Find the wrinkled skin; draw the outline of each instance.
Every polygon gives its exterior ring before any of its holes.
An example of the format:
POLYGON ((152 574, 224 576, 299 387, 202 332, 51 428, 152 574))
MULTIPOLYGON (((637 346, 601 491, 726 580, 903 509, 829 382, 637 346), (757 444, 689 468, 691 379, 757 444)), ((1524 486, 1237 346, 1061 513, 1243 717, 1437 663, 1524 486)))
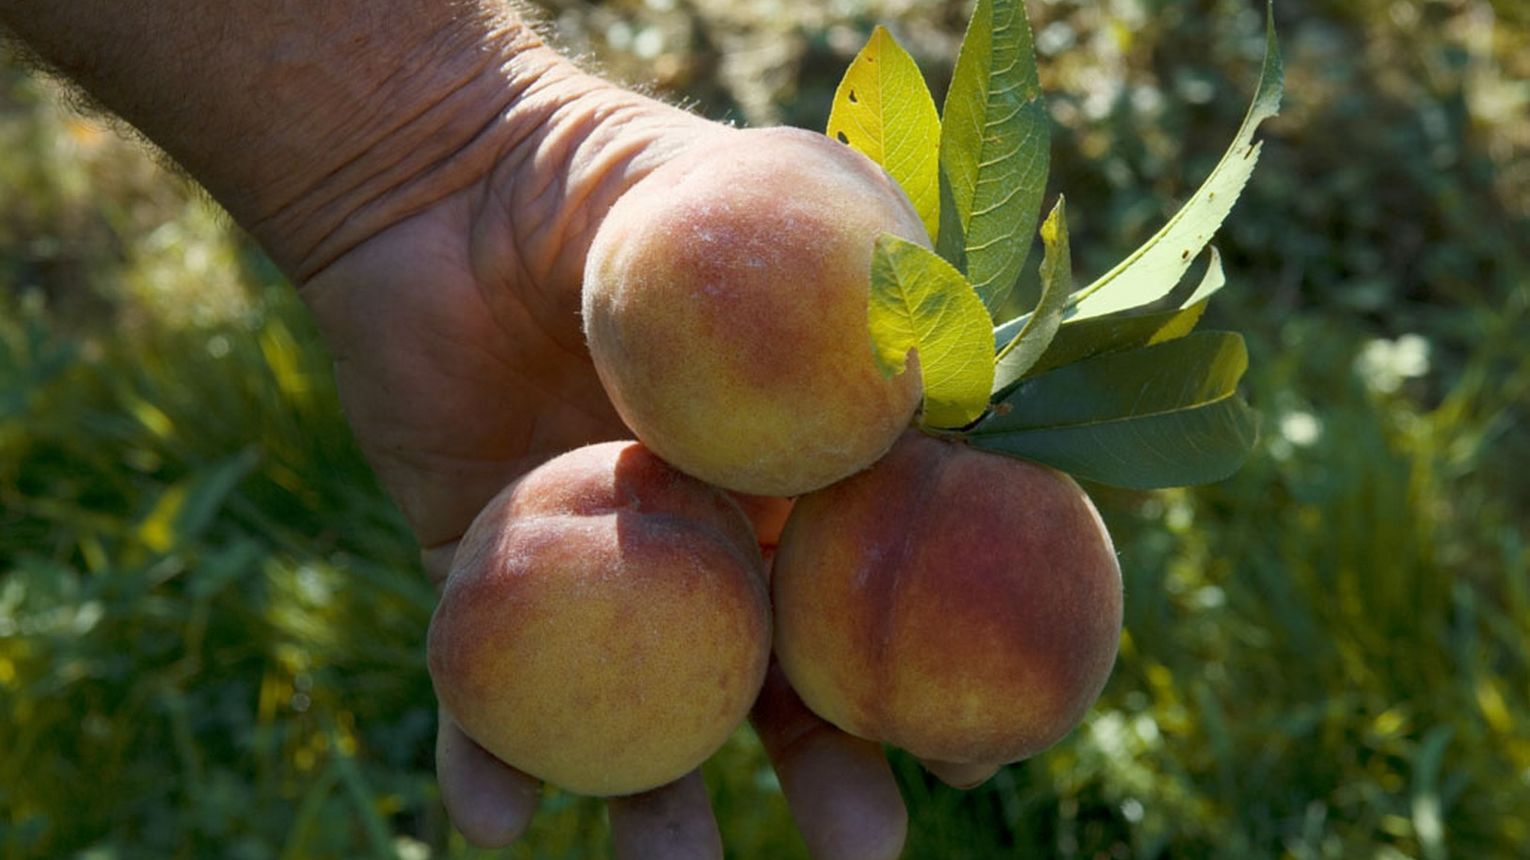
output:
MULTIPOLYGON (((480 509, 504 486, 543 460, 590 442, 628 436, 596 380, 578 327, 578 290, 591 234, 613 202, 653 168, 726 129, 586 74, 550 49, 501 0, 421 0, 235 3, 0 0, 0 25, 32 56, 138 130, 210 193, 302 291, 334 355, 342 399, 358 441, 423 548, 424 568, 438 581, 446 575, 457 542, 480 509)), ((784 684, 766 683, 754 720, 811 852, 821 858, 894 857, 902 843, 906 815, 878 748, 831 729, 805 712, 784 684)), ((488 754, 443 718, 436 756, 442 796, 454 824, 476 845, 503 845, 523 834, 536 805, 539 783, 488 754)), ((617 857, 718 857, 722 849, 700 777, 694 772, 669 786, 609 804, 617 857)), ((764 533, 785 502, 764 503, 756 526, 764 533)))
MULTIPOLYGON (((333 351, 342 400, 358 441, 421 543, 424 568, 438 583, 446 577, 458 542, 475 516, 501 488, 541 462, 577 446, 629 436, 602 388, 584 346, 578 312, 582 268, 593 230, 612 202, 652 168, 709 136, 735 131, 597 82, 522 141, 506 144, 466 185, 374 233, 317 273, 302 289, 333 351)), ((802 707, 788 686, 771 675, 751 717, 812 855, 828 860, 898 856, 908 820, 895 783, 878 746, 836 731, 802 707)), ((494 758, 443 715, 435 753, 442 795, 454 823, 475 845, 508 845, 526 830, 538 802, 540 782, 494 758)), ((617 857, 721 857, 721 841, 699 773, 694 772, 668 786, 608 802, 617 857)), ((764 538, 783 517, 784 499, 749 499, 750 512, 764 538)), ((941 774, 963 785, 987 777, 987 770, 941 774)))

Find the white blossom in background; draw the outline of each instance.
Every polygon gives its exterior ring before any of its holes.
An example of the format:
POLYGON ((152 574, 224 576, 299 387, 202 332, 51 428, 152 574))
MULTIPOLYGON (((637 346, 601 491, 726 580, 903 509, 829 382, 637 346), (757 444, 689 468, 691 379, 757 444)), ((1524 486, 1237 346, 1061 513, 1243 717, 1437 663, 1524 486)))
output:
POLYGON ((1323 427, 1321 420, 1312 413, 1304 410, 1295 410, 1282 415, 1279 426, 1281 437, 1295 447, 1309 447, 1321 438, 1323 427))
POLYGON ((1402 335, 1394 340, 1380 338, 1371 340, 1363 348, 1355 361, 1355 370, 1370 389, 1376 392, 1386 394, 1396 392, 1406 380, 1425 376, 1430 370, 1430 344, 1423 336, 1411 333, 1402 335))

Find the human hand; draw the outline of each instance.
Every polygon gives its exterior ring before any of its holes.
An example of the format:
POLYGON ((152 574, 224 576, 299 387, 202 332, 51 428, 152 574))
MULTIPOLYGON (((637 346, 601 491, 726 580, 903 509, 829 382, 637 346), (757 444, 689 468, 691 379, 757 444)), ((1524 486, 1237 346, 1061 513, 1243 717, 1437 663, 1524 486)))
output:
MULTIPOLYGON (((585 351, 578 313, 583 261, 601 214, 647 172, 700 140, 737 132, 569 71, 559 86, 567 102, 545 124, 483 168, 480 178, 353 248, 301 288, 333 350, 342 398, 358 440, 419 538, 426 570, 438 583, 448 574, 456 542, 484 504, 515 477, 568 448, 629 435, 612 409, 585 351)), ((816 857, 895 857, 902 844, 907 815, 879 746, 841 733, 811 714, 774 670, 752 717, 805 839, 816 857)), ((454 822, 475 844, 503 845, 523 833, 536 806, 537 781, 496 760, 468 739, 443 712, 436 754, 443 796, 454 822)), ((610 803, 613 838, 619 856, 715 856, 721 843, 699 775, 693 773, 677 783, 610 803)), ((784 519, 784 500, 742 499, 768 550, 784 519)))
MULTIPOLYGON (((438 582, 447 575, 456 541, 484 503, 520 473, 574 446, 628 435, 607 400, 585 351, 578 315, 582 266, 593 231, 612 202, 654 167, 706 137, 736 132, 587 76, 542 46, 500 0, 455 4, 394 0, 380 16, 371 0, 212 5, 185 0, 123 5, 110 0, 0 0, 0 27, 103 105, 124 117, 204 186, 298 284, 332 349, 342 398, 358 441, 420 542, 425 570, 438 582)), ((773 670, 754 710, 753 720, 810 850, 820 858, 893 856, 902 846, 907 817, 880 748, 837 731, 808 712, 773 670)), ((455 823, 473 843, 501 845, 522 834, 535 808, 538 784, 491 757, 443 718, 436 751, 444 800, 455 823)), ((716 856, 722 851, 703 785, 695 773, 668 787, 610 802, 613 837, 619 856, 716 856)), ((784 502, 746 499, 766 544, 782 518, 784 502)), ((968 783, 983 775, 937 766, 934 772, 951 782, 968 783)))

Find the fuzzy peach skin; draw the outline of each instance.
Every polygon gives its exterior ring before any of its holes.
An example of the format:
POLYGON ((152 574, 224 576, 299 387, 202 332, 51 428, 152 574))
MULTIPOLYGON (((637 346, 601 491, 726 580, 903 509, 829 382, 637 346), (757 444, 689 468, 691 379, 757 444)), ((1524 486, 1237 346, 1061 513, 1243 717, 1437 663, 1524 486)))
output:
POLYGON ((885 231, 929 245, 920 219, 897 184, 869 159, 824 135, 776 127, 722 134, 657 169, 619 199, 600 226, 587 259, 582 295, 584 328, 595 366, 618 412, 639 439, 677 468, 731 491, 785 497, 817 489, 869 465, 888 449, 909 423, 922 394, 916 369, 885 379, 875 365, 868 328, 869 269, 875 239, 885 231))
POLYGON ((464 536, 428 632, 428 662, 441 704, 473 740, 510 765, 575 793, 598 796, 629 795, 673 781, 698 766, 740 725, 764 681, 771 635, 765 574, 753 529, 735 502, 724 493, 679 473, 637 443, 607 443, 570 451, 520 478, 492 501, 464 536))
POLYGON ((851 734, 897 746, 929 761, 977 764, 1009 763, 1028 757, 1057 742, 1081 720, 1104 686, 1116 656, 1122 621, 1122 582, 1111 540, 1092 503, 1072 479, 1051 469, 910 432, 876 466, 797 502, 780 541, 773 572, 777 656, 803 701, 818 714, 851 734))

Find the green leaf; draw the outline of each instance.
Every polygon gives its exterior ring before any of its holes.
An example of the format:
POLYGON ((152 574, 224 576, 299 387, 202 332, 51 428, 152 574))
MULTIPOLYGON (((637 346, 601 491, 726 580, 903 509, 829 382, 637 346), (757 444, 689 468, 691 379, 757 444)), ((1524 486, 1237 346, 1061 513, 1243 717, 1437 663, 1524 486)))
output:
POLYGON ((1065 200, 1060 196, 1053 210, 1041 227, 1045 252, 1040 268, 1041 293, 1036 307, 1019 333, 998 352, 995 362, 994 394, 1008 387, 1028 373, 1036 362, 1045 354, 1061 325, 1068 298, 1073 288, 1065 200))
POLYGON ((1257 417, 1235 391, 1248 362, 1242 337, 1234 333, 1205 332, 1142 348, 1089 358, 1024 380, 966 435, 974 447, 1044 463, 1084 478, 1123 487, 1145 489, 1212 482, 1226 477, 1236 470, 1252 448, 1257 435, 1257 417))
POLYGON ((871 269, 871 293, 868 314, 872 346, 880 369, 889 376, 904 371, 909 349, 917 349, 925 400, 923 423, 931 427, 962 427, 981 416, 988 403, 993 370, 989 341, 989 316, 973 289, 956 269, 925 247, 885 233, 876 242, 871 269))
POLYGON ((938 149, 940 138, 940 121, 932 98, 917 64, 886 29, 878 25, 846 71, 836 91, 826 133, 879 163, 899 184, 915 206, 932 240, 939 228, 938 149))
POLYGON ((942 256, 967 275, 992 315, 1001 307, 1017 280, 1029 251, 1045 188, 1049 159, 1049 119, 1042 95, 1023 0, 978 0, 961 46, 943 109, 940 148, 940 229, 937 246, 942 256))
POLYGON ((1277 113, 1283 90, 1283 68, 1274 30, 1272 10, 1267 13, 1266 55, 1255 97, 1231 147, 1195 194, 1153 237, 1076 296, 1073 319, 1103 316, 1107 314, 1152 303, 1169 293, 1224 221, 1255 168, 1262 145, 1251 142, 1261 121, 1277 113))
POLYGON ((1200 320, 1211 296, 1225 284, 1225 277, 1217 249, 1211 247, 1207 269, 1198 286, 1187 298, 1172 296, 1163 303, 1092 318, 1070 320, 1063 323, 1045 352, 1023 375, 1035 375, 1095 355, 1137 348, 1178 338, 1189 334, 1200 320))

